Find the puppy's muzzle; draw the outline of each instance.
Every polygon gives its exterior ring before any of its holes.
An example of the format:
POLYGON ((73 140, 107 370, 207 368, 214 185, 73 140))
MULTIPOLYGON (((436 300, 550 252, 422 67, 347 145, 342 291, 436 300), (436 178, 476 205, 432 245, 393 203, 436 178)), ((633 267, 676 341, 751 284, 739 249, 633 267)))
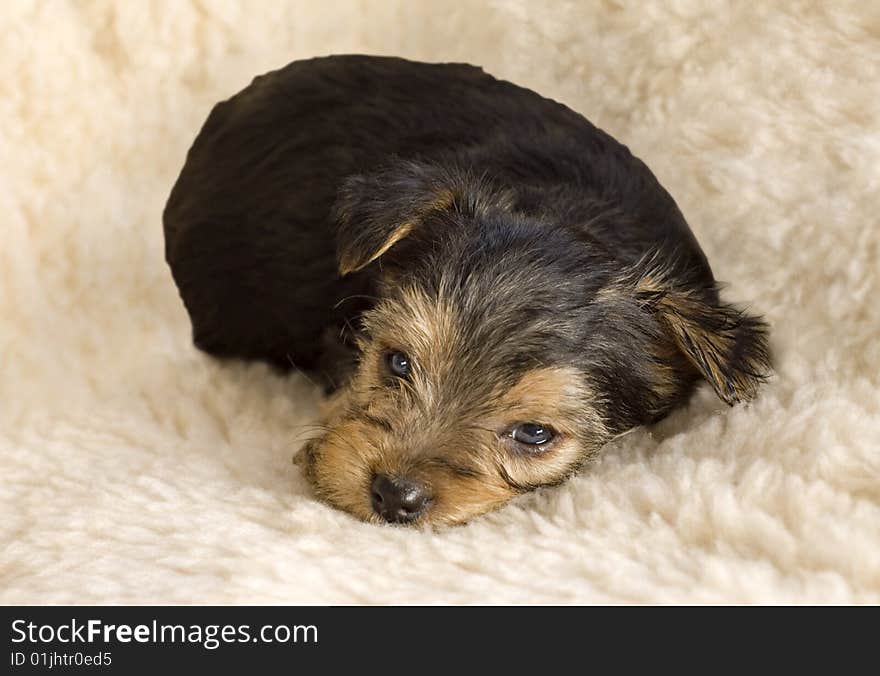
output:
POLYGON ((379 474, 374 479, 371 486, 371 500, 374 511, 384 520, 391 523, 406 523, 414 521, 426 510, 431 498, 428 488, 423 484, 401 477, 379 474))

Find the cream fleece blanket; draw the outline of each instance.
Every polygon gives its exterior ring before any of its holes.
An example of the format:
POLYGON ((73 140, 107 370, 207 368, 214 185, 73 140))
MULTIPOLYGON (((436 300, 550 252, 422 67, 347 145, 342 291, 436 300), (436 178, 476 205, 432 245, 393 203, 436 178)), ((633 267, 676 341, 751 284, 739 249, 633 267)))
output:
POLYGON ((875 2, 531 2, 360 1, 280 2, 30 2, 6 0, 0 17, 0 602, 159 603, 880 602, 880 5, 875 2), (643 158, 678 201, 732 300, 746 301, 772 323, 778 374, 752 405, 727 409, 705 386, 688 407, 652 429, 636 431, 608 447, 602 458, 564 486, 534 494, 465 527, 426 532, 366 525, 316 502, 290 457, 316 412, 317 392, 301 376, 279 377, 260 365, 221 365, 193 349, 185 313, 164 261, 160 213, 189 145, 213 103, 243 88, 253 76, 301 57, 340 52, 394 54, 422 60, 471 62, 580 110, 643 158))

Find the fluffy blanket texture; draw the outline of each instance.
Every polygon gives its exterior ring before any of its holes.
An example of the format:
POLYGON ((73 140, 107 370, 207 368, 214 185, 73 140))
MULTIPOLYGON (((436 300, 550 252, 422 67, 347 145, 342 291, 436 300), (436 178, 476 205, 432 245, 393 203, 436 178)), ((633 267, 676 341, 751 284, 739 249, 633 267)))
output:
POLYGON ((0 602, 171 603, 880 602, 880 3, 534 2, 337 1, 305 2, 13 2, 0 9, 0 565, 0 602), (728 409, 705 386, 687 407, 659 425, 621 438, 567 485, 532 495, 464 527, 426 532, 362 524, 317 502, 290 457, 316 413, 317 392, 302 376, 279 377, 260 365, 220 364, 193 349, 189 323, 163 258, 160 212, 190 144, 212 105, 245 86, 254 75, 306 56, 343 52, 390 54, 431 61, 467 61, 568 104, 620 139, 647 162, 678 201, 732 300, 744 301, 770 320, 778 373, 753 404, 728 409))

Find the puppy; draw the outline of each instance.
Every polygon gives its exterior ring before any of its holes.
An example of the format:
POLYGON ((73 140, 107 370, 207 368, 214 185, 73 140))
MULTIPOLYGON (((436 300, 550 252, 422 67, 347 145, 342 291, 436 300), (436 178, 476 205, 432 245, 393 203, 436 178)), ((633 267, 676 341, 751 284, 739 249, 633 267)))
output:
POLYGON ((771 369, 764 322, 721 300, 709 264, 675 203, 646 166, 618 142, 566 107, 468 65, 417 63, 395 58, 335 56, 295 62, 263 77, 213 109, 192 147, 164 211, 166 257, 193 325, 194 344, 215 356, 265 360, 282 368, 294 367, 318 374, 333 393, 319 435, 304 446, 301 463, 318 496, 364 520, 422 525, 462 523, 537 487, 559 484, 615 435, 662 418, 685 402, 702 379, 728 404, 751 399, 771 369))

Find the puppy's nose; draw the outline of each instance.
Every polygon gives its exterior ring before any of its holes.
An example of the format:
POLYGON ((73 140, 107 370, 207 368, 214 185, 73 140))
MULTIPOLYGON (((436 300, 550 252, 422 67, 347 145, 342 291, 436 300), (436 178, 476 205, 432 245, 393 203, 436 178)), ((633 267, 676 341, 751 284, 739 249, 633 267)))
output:
POLYGON ((372 481, 371 492, 372 505, 375 512, 385 520, 392 523, 405 523, 415 520, 425 509, 430 499, 427 487, 422 484, 402 478, 380 474, 372 481))

